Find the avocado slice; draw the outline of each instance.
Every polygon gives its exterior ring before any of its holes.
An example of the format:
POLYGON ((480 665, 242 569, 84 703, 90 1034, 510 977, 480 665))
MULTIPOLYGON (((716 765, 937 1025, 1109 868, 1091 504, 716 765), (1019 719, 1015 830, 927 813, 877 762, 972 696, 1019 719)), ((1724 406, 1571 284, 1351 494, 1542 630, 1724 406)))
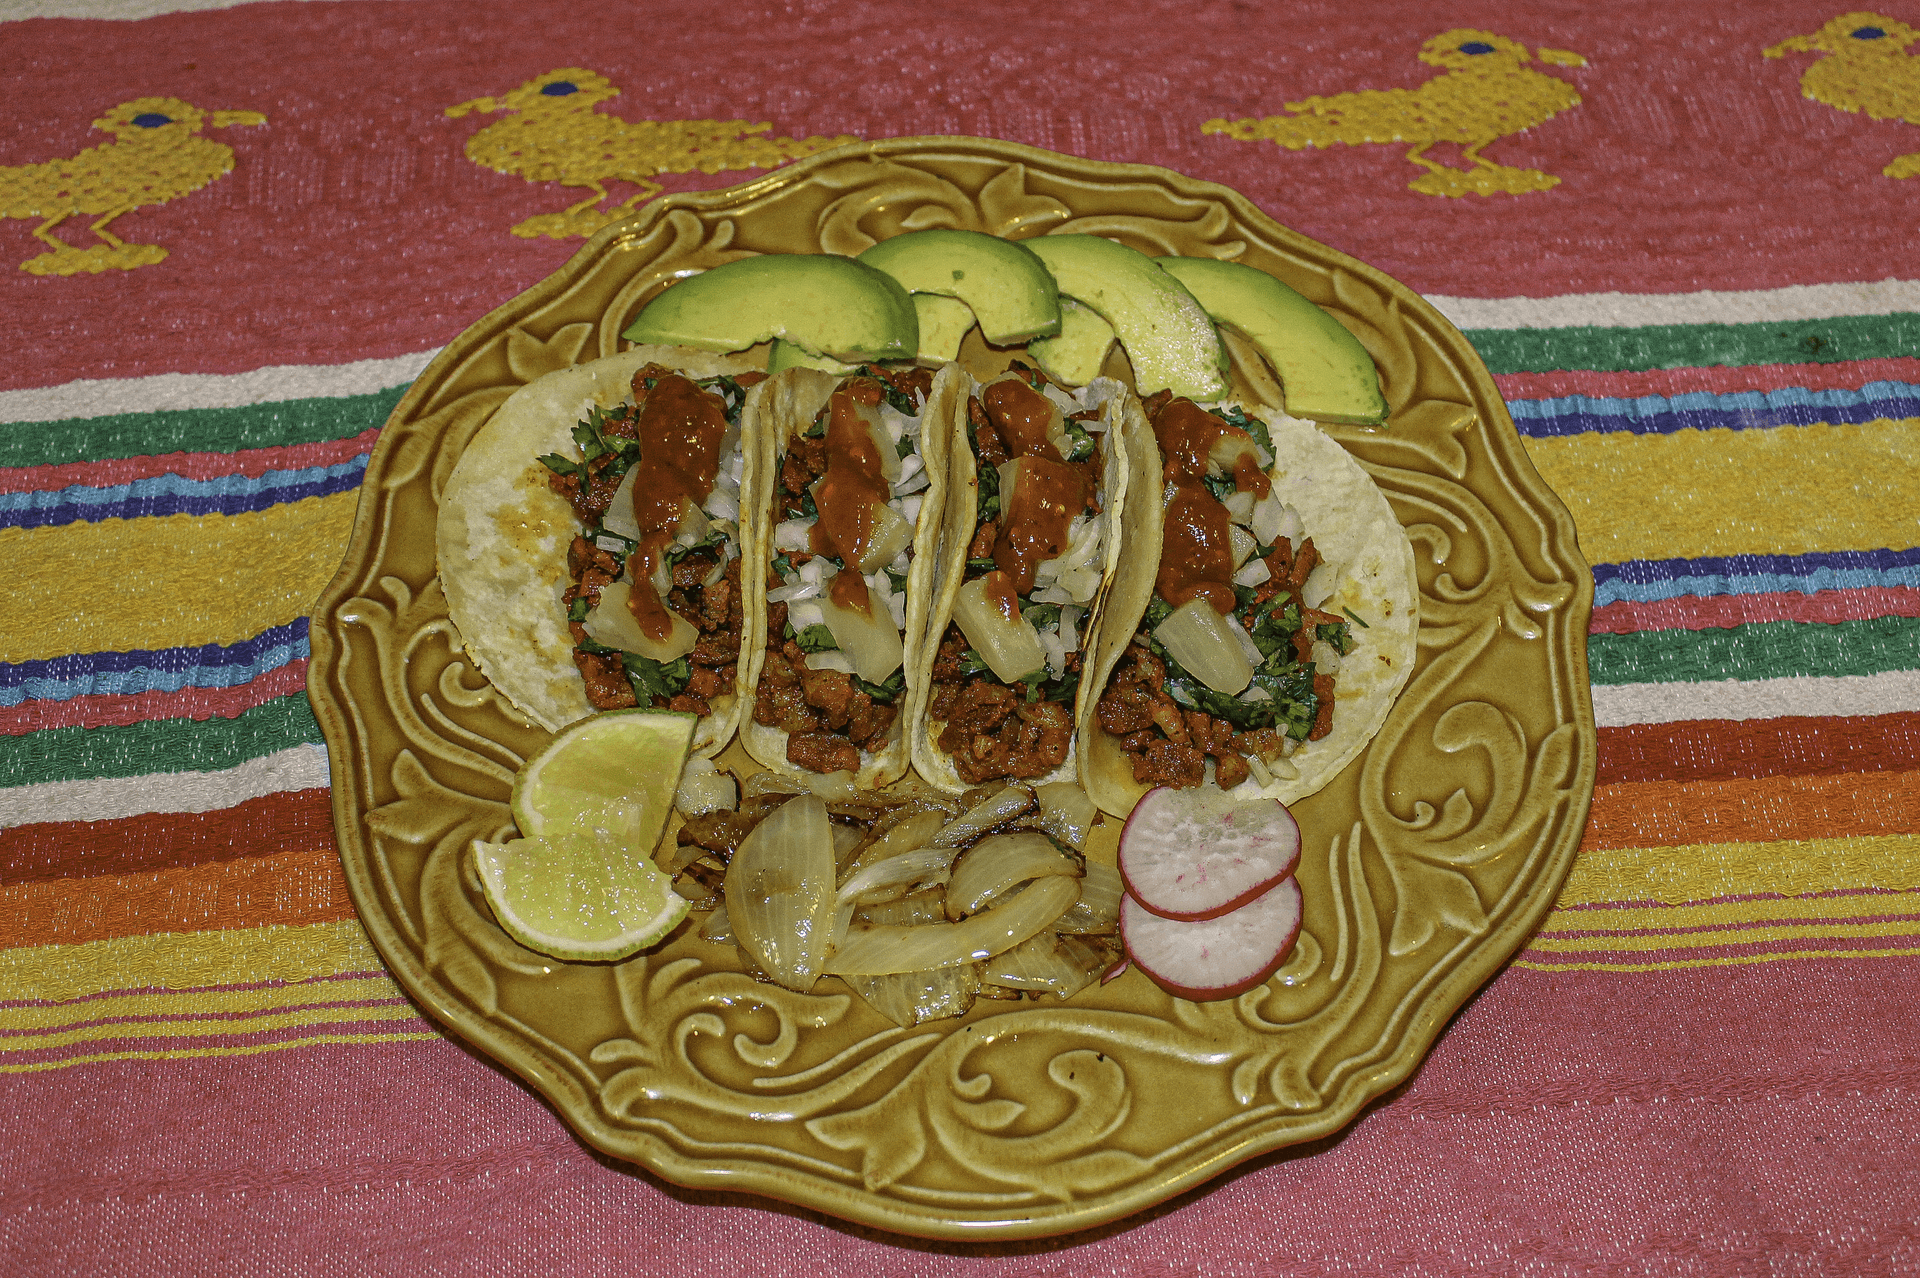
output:
POLYGON ((1084 234, 1047 235, 1025 241, 1053 274, 1062 293, 1086 305, 1113 327, 1131 363, 1138 392, 1144 396, 1166 389, 1203 403, 1219 400, 1228 393, 1227 355, 1208 314, 1188 290, 1151 257, 1115 242, 1084 234))
POLYGON ((957 359, 962 340, 975 323, 976 316, 968 304, 955 298, 931 293, 916 292, 911 294, 919 323, 920 339, 918 362, 923 366, 936 368, 957 359))
POLYGON ((857 260, 887 273, 910 292, 956 298, 972 309, 987 343, 1004 346, 1058 333, 1060 322, 1057 286, 1047 269, 1026 245, 980 232, 949 229, 912 231, 877 243, 860 254, 857 260))
POLYGON ((1074 386, 1084 386, 1100 375, 1116 338, 1115 330, 1094 311, 1069 297, 1062 297, 1061 302, 1061 333, 1056 337, 1038 339, 1028 344, 1028 350, 1044 372, 1057 381, 1074 386))
POLYGON ((1163 257, 1154 260, 1188 288, 1215 322, 1238 331, 1257 346, 1281 378, 1286 410, 1292 416, 1333 423, 1378 425, 1384 422, 1388 413, 1375 364, 1356 338, 1333 317, 1278 279, 1246 264, 1205 258, 1163 257))
POLYGON ((862 365, 843 362, 830 356, 811 354, 798 344, 777 338, 771 345, 766 372, 771 376, 789 368, 801 367, 815 369, 843 376, 859 372, 862 365))
POLYGON ((679 281, 654 298, 622 334, 628 341, 689 346, 716 352, 738 351, 773 338, 785 339, 811 353, 857 361, 912 359, 918 349, 918 321, 909 295, 890 275, 850 258, 831 255, 766 254, 736 260, 679 281))
MULTIPOLYGON (((931 294, 915 293, 911 295, 919 324, 920 340, 917 363, 934 369, 957 359, 961 342, 974 324, 974 315, 969 307, 956 299, 931 294)), ((767 369, 769 375, 794 367, 812 368, 843 376, 859 372, 862 365, 848 363, 823 355, 812 355, 791 341, 775 340, 771 347, 767 369)))

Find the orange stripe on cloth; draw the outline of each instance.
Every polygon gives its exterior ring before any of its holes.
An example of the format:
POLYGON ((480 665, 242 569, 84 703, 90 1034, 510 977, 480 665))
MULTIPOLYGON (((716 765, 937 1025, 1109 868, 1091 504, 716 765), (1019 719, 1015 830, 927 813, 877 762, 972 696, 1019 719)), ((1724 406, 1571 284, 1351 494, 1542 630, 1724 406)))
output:
POLYGON ((1637 781, 1596 786, 1582 850, 1798 840, 1859 835, 1903 834, 1920 831, 1920 770, 1699 781, 1637 781))
POLYGON ((338 856, 331 846, 152 872, 21 883, 0 888, 0 949, 78 943, 147 934, 331 922, 351 918, 353 909, 338 856))

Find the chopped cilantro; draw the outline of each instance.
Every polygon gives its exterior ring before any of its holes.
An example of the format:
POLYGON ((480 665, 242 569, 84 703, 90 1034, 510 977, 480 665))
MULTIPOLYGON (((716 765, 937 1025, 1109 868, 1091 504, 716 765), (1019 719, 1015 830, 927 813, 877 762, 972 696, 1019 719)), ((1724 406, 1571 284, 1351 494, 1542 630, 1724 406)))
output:
POLYGON ((969 676, 990 672, 988 665, 977 653, 973 648, 967 647, 961 651, 959 674, 969 676))
POLYGON ((795 632, 790 623, 787 627, 788 635, 806 652, 815 652, 837 650, 839 646, 830 628, 824 624, 817 623, 795 632))
POLYGON ((690 680, 691 670, 688 658, 683 656, 670 663, 661 663, 623 650, 621 654, 625 672, 642 706, 650 705, 654 697, 670 698, 679 694, 690 680))
MULTIPOLYGON (((1251 624, 1245 626, 1258 649, 1270 662, 1277 652, 1290 652, 1293 635, 1298 632, 1301 622, 1298 606, 1290 601, 1281 606, 1269 606, 1254 617, 1251 624)), ((1278 603, 1282 597, 1277 596, 1270 604, 1278 603)))
POLYGON ((557 454, 545 454, 536 459, 556 474, 566 478, 580 474, 583 468, 580 464, 567 459, 557 454))
POLYGON ((903 460, 916 452, 916 443, 912 435, 903 432, 902 436, 897 445, 897 456, 903 460))
POLYGON ((1349 609, 1343 606, 1342 611, 1363 629, 1370 629, 1370 625, 1360 617, 1349 609))
POLYGON ((1031 623, 1036 630, 1044 630, 1050 625, 1057 628, 1061 613, 1060 605, 1049 603, 1023 603, 1019 604, 1022 617, 1031 623))
POLYGON ((854 688, 865 693, 876 703, 893 704, 905 689, 905 670, 901 668, 894 671, 884 682, 877 684, 861 679, 856 675, 851 677, 854 688))
MULTIPOLYGON (((976 447, 975 452, 977 465, 978 493, 976 516, 976 528, 981 524, 997 518, 1000 513, 999 476, 997 468, 977 463, 978 452, 976 447)), ((973 427, 969 422, 969 437, 973 439, 973 427)))
POLYGON ((1072 446, 1066 460, 1070 462, 1082 462, 1092 457, 1096 447, 1095 441, 1080 423, 1068 418, 1064 423, 1067 434, 1072 441, 1072 446))
POLYGON ((1047 668, 1043 668, 1019 681, 1026 684, 1026 703, 1031 704, 1044 700, 1048 701, 1071 702, 1080 681, 1080 672, 1072 670, 1066 672, 1057 680, 1050 678, 1047 668))
POLYGON ((1217 415, 1230 424, 1247 431, 1269 460, 1269 465, 1275 454, 1268 427, 1261 419, 1248 416, 1238 406, 1233 406, 1214 410, 1217 415))
POLYGON ((909 572, 903 571, 897 571, 889 567, 884 570, 889 580, 891 593, 900 593, 906 590, 909 572))
POLYGON ((671 663, 661 663, 633 653, 606 646, 586 637, 577 646, 578 650, 593 655, 619 654, 624 670, 640 706, 650 706, 654 697, 671 698, 679 694, 691 679, 691 669, 689 659, 684 656, 671 663))
POLYGON ((640 448, 637 441, 605 434, 604 427, 610 415, 596 404, 590 410, 587 418, 577 423, 571 432, 575 442, 582 448, 583 462, 590 463, 606 455, 613 458, 602 473, 609 477, 619 477, 640 459, 640 448))
POLYGON ((997 566, 996 561, 990 558, 971 558, 966 561, 967 568, 972 571, 991 571, 997 566))
POLYGON ((1319 706, 1313 691, 1313 663, 1292 663, 1275 672, 1264 668, 1255 674, 1251 686, 1267 692, 1268 700, 1247 701, 1213 690, 1168 661, 1166 691, 1177 703, 1224 719, 1242 731, 1279 727, 1296 740, 1304 740, 1311 729, 1319 706))
POLYGON ((909 417, 919 417, 923 406, 911 393, 899 389, 890 382, 882 379, 882 387, 888 404, 903 415, 909 417))
POLYGON ((1343 622, 1317 624, 1315 631, 1316 638, 1327 643, 1343 656, 1351 652, 1356 645, 1347 623, 1343 622))
POLYGON ((693 553, 706 553, 718 560, 724 553, 724 548, 728 541, 727 532, 717 529, 709 532, 704 539, 691 545, 671 544, 667 549, 664 556, 665 562, 670 569, 693 553))

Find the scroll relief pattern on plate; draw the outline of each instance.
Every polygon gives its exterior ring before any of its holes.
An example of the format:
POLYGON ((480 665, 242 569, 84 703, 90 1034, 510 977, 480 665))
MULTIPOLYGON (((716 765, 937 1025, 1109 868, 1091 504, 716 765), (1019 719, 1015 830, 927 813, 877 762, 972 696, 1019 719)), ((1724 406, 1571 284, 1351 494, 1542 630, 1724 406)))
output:
MULTIPOLYGON (((1193 1004, 1167 998, 1138 978, 1075 999, 909 1029, 888 1026, 846 993, 798 994, 750 979, 724 950, 689 935, 612 970, 626 1032, 578 1045, 501 1009, 496 974, 534 978, 552 964, 509 940, 488 915, 465 856, 471 839, 500 837, 512 824, 504 802, 531 730, 466 662, 427 560, 386 572, 399 528, 431 528, 438 489, 464 441, 513 385, 471 391, 395 428, 368 480, 376 548, 357 594, 334 610, 343 665, 367 663, 381 695, 352 709, 357 739, 392 743, 350 764, 366 816, 365 858, 401 940, 453 1000, 531 1044, 594 1092, 609 1134, 667 1126, 693 1143, 724 1140, 770 1165, 914 1201, 1002 1205, 1076 1201, 1123 1189, 1260 1127, 1333 1127, 1369 1096, 1353 1091, 1360 1072, 1392 1054, 1425 1000, 1522 901, 1542 870, 1576 781, 1575 731, 1558 706, 1547 720, 1468 689, 1467 673, 1491 653, 1517 666, 1557 661, 1546 620, 1575 594, 1570 580, 1541 580, 1512 547, 1543 535, 1531 510, 1503 515, 1478 492, 1524 489, 1487 448, 1468 394, 1424 387, 1397 298, 1344 274, 1332 281, 1337 303, 1376 354, 1394 409, 1393 434, 1341 433, 1393 502, 1422 556, 1420 665, 1357 772, 1357 818, 1309 843, 1299 874, 1311 890, 1308 920, 1289 963, 1269 982, 1227 1003, 1193 1004), (1139 1081, 1176 1070, 1186 1111, 1171 1118, 1139 1081), (936 1162, 1003 1190, 958 1195, 936 1162), (1045 1057, 1042 1071, 1005 1064, 1017 1040, 1020 1060, 1045 1057), (1355 1022, 1384 1001, 1392 1010, 1374 1025, 1355 1022), (772 1123, 789 1137, 754 1143, 772 1123)), ((1053 196, 1029 192, 1024 165, 1008 165, 975 193, 919 168, 861 161, 813 171, 827 197, 812 230, 829 251, 857 252, 882 232, 946 225, 1012 235, 1060 228, 1113 235, 1159 251, 1240 257, 1258 237, 1221 205, 1196 200, 1164 217, 1076 213, 1053 196)), ((656 248, 602 315, 569 316, 563 297, 500 336, 504 365, 518 381, 612 348, 625 315, 675 273, 743 255, 734 221, 672 208, 639 234, 656 248)))

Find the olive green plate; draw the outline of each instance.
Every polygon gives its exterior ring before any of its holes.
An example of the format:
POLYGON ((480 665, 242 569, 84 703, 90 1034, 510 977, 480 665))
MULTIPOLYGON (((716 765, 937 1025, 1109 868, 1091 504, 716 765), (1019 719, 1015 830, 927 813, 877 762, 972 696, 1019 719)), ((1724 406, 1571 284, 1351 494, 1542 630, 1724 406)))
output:
POLYGON ((1592 586, 1567 513, 1532 469, 1491 379, 1462 335, 1405 286, 1276 224, 1235 192, 1152 167, 1092 162, 987 139, 893 139, 827 152, 732 190, 667 196, 593 238, 565 268, 474 325, 435 359, 396 408, 372 457, 344 566, 316 608, 309 690, 330 749, 336 831, 359 915, 398 982, 442 1024, 527 1080, 589 1144, 684 1186, 756 1192, 882 1229, 946 1238, 1022 1238, 1076 1231, 1135 1213, 1268 1150, 1332 1134, 1415 1069, 1450 1016, 1523 945, 1552 904, 1574 856, 1595 779, 1595 739, 1584 655, 1592 586), (491 920, 464 849, 510 828, 506 799, 516 767, 543 740, 465 661, 434 574, 437 496, 466 441, 514 388, 552 369, 617 351, 620 331, 666 280, 752 252, 857 252, 881 237, 937 225, 1022 237, 1058 232, 1100 233, 1151 253, 1233 258, 1269 271, 1330 310, 1373 354, 1392 410, 1389 430, 1332 429, 1383 487, 1417 548, 1422 610, 1418 667, 1371 748, 1322 792, 1299 803, 1305 924, 1292 958, 1273 980, 1234 1000, 1199 1005, 1169 998, 1136 972, 1065 1002, 983 1002, 966 1018, 899 1030, 829 978, 810 996, 755 983, 687 927, 658 951, 617 965, 566 965, 517 947, 491 920))

